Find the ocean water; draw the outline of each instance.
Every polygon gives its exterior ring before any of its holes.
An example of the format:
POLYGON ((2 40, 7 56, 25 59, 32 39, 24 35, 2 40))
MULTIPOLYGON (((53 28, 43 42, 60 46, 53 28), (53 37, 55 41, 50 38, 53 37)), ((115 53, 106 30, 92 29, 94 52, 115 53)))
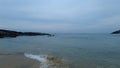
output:
MULTIPOLYGON (((8 56, 9 55, 15 55, 20 56, 22 55, 27 58, 22 58, 25 59, 29 58, 29 59, 38 61, 40 65, 38 68, 116 68, 120 68, 120 35, 102 34, 57 34, 53 37, 43 36, 23 36, 15 38, 8 38, 0 39, 0 54, 8 56), (62 66, 63 64, 63 67, 62 66)), ((7 59, 3 60, 0 59, 0 64, 1 62, 0 68, 2 68, 2 62, 7 61, 7 59)), ((12 57, 6 57, 10 59, 12 57)), ((27 68, 31 68, 33 67, 29 67, 27 68)), ((16 61, 18 61, 17 59, 16 61)), ((22 67, 22 64, 21 65, 22 67)))

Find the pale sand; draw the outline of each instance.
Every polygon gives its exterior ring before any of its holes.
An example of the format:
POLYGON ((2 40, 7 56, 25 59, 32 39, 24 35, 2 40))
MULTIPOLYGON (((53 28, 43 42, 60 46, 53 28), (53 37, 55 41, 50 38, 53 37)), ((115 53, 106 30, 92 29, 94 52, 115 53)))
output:
POLYGON ((23 55, 0 55, 0 68, 40 68, 40 62, 38 62, 38 61, 27 58, 23 55))

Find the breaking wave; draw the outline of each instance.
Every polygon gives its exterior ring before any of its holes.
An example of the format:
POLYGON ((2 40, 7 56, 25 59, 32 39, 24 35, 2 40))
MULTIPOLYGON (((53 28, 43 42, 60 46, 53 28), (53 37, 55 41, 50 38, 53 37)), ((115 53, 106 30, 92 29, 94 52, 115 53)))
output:
POLYGON ((46 57, 48 56, 42 55, 37 55, 29 54, 25 53, 24 55, 29 58, 39 61, 41 63, 40 68, 48 68, 47 60, 46 57))
POLYGON ((44 55, 37 55, 29 54, 25 53, 24 55, 29 58, 32 59, 36 60, 40 62, 40 68, 70 68, 68 66, 63 63, 63 60, 56 57, 44 55))

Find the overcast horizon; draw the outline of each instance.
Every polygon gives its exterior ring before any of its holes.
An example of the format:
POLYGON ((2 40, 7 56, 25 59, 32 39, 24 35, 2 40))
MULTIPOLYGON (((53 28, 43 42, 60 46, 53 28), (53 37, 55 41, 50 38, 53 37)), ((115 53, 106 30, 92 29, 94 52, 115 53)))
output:
POLYGON ((22 31, 38 31, 43 32, 60 33, 109 33, 113 31, 118 30, 120 29, 120 0, 0 0, 0 29, 6 29, 22 31))

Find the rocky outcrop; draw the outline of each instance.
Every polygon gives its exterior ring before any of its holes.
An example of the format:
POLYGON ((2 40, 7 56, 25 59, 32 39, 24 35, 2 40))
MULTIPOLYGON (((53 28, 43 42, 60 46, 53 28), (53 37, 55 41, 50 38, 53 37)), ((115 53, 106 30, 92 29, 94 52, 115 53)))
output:
POLYGON ((111 33, 113 34, 120 34, 120 30, 118 30, 113 32, 111 33))
POLYGON ((47 33, 43 33, 33 32, 19 32, 15 31, 7 30, 0 29, 0 38, 11 37, 24 36, 39 36, 37 35, 41 36, 45 35, 48 36, 55 36, 47 33))

